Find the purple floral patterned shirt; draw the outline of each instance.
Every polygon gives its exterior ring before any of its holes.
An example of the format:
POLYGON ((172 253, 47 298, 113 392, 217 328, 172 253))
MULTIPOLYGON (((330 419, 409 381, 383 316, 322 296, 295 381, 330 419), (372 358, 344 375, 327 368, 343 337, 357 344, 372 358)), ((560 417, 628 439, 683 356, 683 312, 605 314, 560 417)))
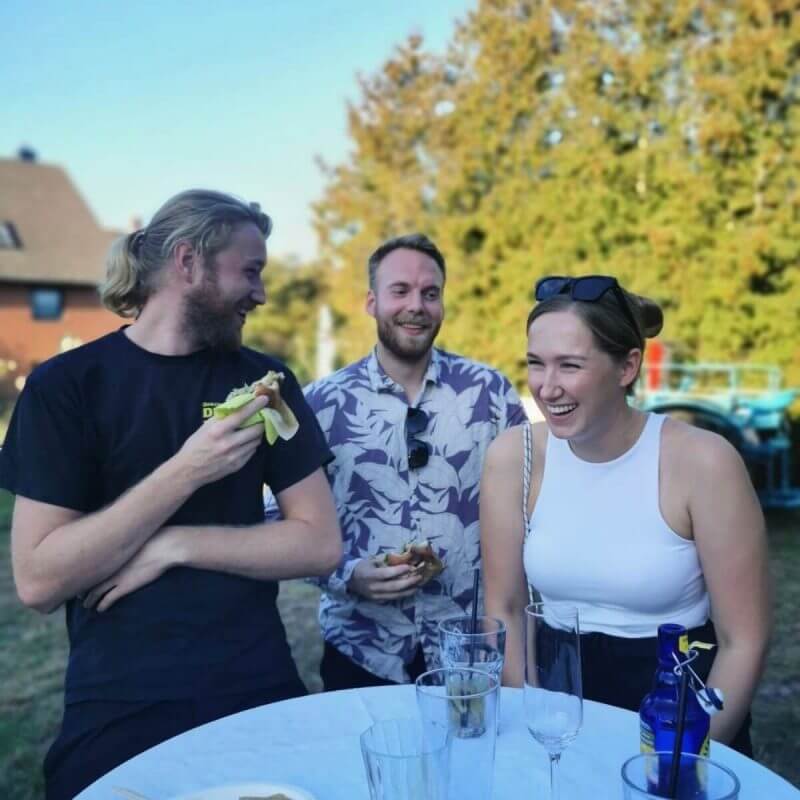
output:
POLYGON ((325 639, 363 668, 390 681, 408 681, 405 665, 411 662, 420 643, 428 666, 435 666, 438 647, 437 623, 444 618, 470 611, 473 571, 479 564, 479 484, 485 450, 500 431, 526 421, 518 395, 505 377, 489 367, 435 348, 416 405, 427 413, 429 422, 417 438, 430 444, 430 457, 425 467, 409 470, 404 426, 409 406, 403 389, 384 373, 374 353, 305 388, 306 399, 315 412, 335 458, 326 468, 336 502, 344 540, 344 556, 338 569, 323 581, 319 617, 325 639), (374 602, 347 591, 347 583, 359 560, 397 549, 412 540, 427 539, 446 566, 443 572, 410 597, 395 601, 374 602))

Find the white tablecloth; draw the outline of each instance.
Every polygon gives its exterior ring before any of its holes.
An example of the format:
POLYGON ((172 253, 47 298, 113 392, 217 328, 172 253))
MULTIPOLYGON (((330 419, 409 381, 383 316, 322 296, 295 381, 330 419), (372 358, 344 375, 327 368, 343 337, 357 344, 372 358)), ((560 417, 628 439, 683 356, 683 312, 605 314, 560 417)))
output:
MULTIPOLYGON (((416 716, 415 690, 412 685, 319 694, 259 707, 209 723, 165 742, 124 763, 78 795, 79 800, 109 800, 111 786, 124 786, 158 800, 225 784, 255 782, 286 783, 303 787, 319 800, 369 800, 358 736, 377 719, 416 716)), ((639 751, 638 715, 589 701, 584 703, 584 723, 578 738, 566 750, 560 763, 562 800, 618 798, 622 796, 619 773, 622 762, 639 751)), ((503 689, 500 731, 497 744, 493 799, 547 798, 549 776, 547 755, 525 728, 521 690, 503 689)), ((779 776, 721 744, 712 742, 710 757, 730 767, 741 779, 741 800, 799 800, 800 792, 779 776)))

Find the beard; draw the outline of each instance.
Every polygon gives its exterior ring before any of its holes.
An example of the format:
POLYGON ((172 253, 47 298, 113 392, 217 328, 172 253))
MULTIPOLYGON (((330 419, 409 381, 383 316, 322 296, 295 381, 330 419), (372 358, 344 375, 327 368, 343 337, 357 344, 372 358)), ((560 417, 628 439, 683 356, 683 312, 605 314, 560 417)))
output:
POLYGON ((438 334, 441 326, 441 322, 432 326, 429 316, 411 319, 385 318, 377 316, 377 337, 385 349, 401 361, 410 364, 415 364, 428 358, 432 345, 438 334), (422 325, 430 325, 424 335, 410 337, 401 330, 401 323, 412 323, 422 325))
POLYGON ((197 347, 227 352, 239 350, 242 343, 242 322, 234 303, 227 302, 221 298, 217 281, 211 272, 200 286, 187 295, 185 301, 183 326, 186 337, 197 347))

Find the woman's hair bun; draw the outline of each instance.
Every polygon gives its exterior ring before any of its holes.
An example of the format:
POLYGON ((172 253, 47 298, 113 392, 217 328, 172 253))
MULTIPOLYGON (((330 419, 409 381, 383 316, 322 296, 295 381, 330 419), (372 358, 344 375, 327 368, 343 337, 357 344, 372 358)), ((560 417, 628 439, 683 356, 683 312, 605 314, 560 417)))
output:
POLYGON ((652 338, 658 335, 662 331, 664 319, 663 314, 660 306, 649 298, 627 292, 628 297, 638 314, 639 319, 642 325, 642 332, 646 338, 652 338))

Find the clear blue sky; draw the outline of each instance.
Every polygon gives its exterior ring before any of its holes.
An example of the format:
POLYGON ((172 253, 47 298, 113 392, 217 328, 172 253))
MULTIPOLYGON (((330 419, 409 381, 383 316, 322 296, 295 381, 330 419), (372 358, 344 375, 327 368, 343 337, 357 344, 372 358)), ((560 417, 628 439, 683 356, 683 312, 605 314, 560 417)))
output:
POLYGON ((345 158, 349 148, 346 132, 346 100, 358 100, 357 73, 373 73, 410 32, 422 32, 430 48, 441 51, 452 35, 455 21, 476 6, 476 0, 237 0, 197 0, 190 2, 139 0, 4 0, 0 17, 0 157, 13 157, 22 143, 35 148, 41 161, 66 167, 102 225, 126 229, 132 216, 148 218, 165 199, 184 188, 202 186, 226 190, 259 202, 276 220, 271 246, 274 253, 313 256, 317 245, 310 224, 309 203, 319 196, 324 182, 314 162, 315 154, 334 164, 345 158))

